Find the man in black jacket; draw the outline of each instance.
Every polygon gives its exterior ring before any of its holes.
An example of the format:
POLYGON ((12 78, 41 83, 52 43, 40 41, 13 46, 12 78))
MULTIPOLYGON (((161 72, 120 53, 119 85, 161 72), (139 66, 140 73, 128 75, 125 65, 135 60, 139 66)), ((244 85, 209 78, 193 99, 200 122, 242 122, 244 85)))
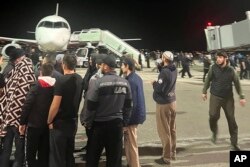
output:
POLYGON ((94 85, 93 92, 88 96, 86 116, 85 119, 85 126, 88 128, 92 128, 91 139, 88 144, 87 155, 87 167, 98 167, 99 159, 101 155, 103 149, 105 146, 107 160, 106 165, 108 167, 121 167, 123 130, 123 126, 127 126, 129 121, 131 110, 131 91, 130 86, 127 80, 117 75, 114 69, 116 66, 116 62, 114 57, 108 54, 103 60, 101 68, 102 72, 104 76, 96 80, 96 83, 92 85, 94 85))
POLYGON ((162 143, 163 149, 162 157, 155 162, 162 164, 170 164, 170 160, 175 160, 176 156, 176 127, 175 123, 176 111, 176 99, 175 88, 177 76, 177 70, 173 62, 173 54, 169 51, 165 51, 162 55, 163 66, 157 81, 153 81, 152 83, 154 91, 153 94, 153 98, 156 103, 156 117, 158 134, 162 143))
POLYGON ((27 126, 27 131, 26 155, 27 165, 30 167, 48 167, 49 153, 49 130, 47 124, 47 119, 49 110, 53 97, 54 85, 56 81, 55 78, 50 77, 52 74, 53 68, 53 64, 42 64, 41 69, 42 76, 38 76, 38 81, 32 86, 27 96, 24 104, 22 108, 22 113, 20 118, 20 122, 19 131, 21 135, 23 135, 27 126), (36 162, 36 154, 38 160, 36 162))

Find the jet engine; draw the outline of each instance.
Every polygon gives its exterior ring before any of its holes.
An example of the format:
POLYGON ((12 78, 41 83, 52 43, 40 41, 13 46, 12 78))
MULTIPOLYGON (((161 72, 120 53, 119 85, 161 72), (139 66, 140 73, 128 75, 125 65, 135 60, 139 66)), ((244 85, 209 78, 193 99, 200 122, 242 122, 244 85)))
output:
POLYGON ((9 44, 8 44, 3 47, 1 52, 3 56, 8 57, 9 57, 9 53, 12 52, 10 51, 16 48, 21 48, 21 46, 19 44, 15 43, 11 43, 9 44))

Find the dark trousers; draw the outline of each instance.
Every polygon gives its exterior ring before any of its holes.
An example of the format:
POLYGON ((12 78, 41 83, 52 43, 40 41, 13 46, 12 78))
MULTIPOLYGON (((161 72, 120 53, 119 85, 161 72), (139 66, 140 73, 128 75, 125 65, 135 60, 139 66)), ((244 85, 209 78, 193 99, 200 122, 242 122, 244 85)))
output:
POLYGON ((15 158, 14 162, 13 167, 21 167, 23 166, 24 158, 24 137, 19 135, 19 133, 18 128, 17 128, 14 126, 8 126, 6 129, 7 132, 4 138, 3 139, 3 147, 1 155, 1 159, 0 166, 3 167, 9 167, 10 165, 10 157, 12 152, 13 140, 15 141, 15 152, 14 154, 15 158))
POLYGON ((203 82, 205 82, 206 74, 208 73, 209 69, 204 68, 203 71, 204 71, 203 78, 203 82))
POLYGON ((28 166, 29 167, 48 167, 49 159, 49 132, 48 128, 38 128, 28 127, 27 131, 26 154, 26 159, 28 166), (37 159, 36 161, 36 157, 37 155, 37 159))
POLYGON ((93 133, 92 129, 85 128, 86 133, 87 137, 87 140, 86 149, 88 149, 90 141, 92 136, 92 131, 93 133))
POLYGON ((237 145, 238 139, 238 127, 235 120, 234 110, 235 112, 234 100, 233 96, 227 97, 228 98, 223 98, 216 96, 215 97, 212 93, 210 96, 209 113, 209 118, 210 128, 213 133, 217 134, 218 130, 218 126, 217 123, 220 117, 220 111, 221 107, 223 108, 228 124, 230 136, 231 136, 230 140, 232 145, 237 145))
POLYGON ((90 142, 88 143, 87 156, 87 167, 98 167, 100 157, 103 150, 103 148, 105 148, 107 161, 106 162, 106 167, 121 167, 122 149, 123 128, 122 121, 121 119, 117 119, 113 120, 104 122, 95 122, 93 123, 92 136, 90 142))
POLYGON ((182 65, 183 69, 182 68, 182 73, 181 77, 184 77, 186 72, 188 73, 189 78, 192 77, 191 72, 190 74, 190 69, 189 65, 182 65))
POLYGON ((75 132, 76 128, 75 125, 75 121, 71 121, 69 122, 59 120, 61 121, 55 121, 53 124, 54 128, 50 130, 50 146, 49 165, 51 167, 74 167, 75 165, 75 160, 73 155, 74 149, 75 132))
POLYGON ((242 68, 240 68, 240 79, 246 78, 247 76, 247 70, 242 68))

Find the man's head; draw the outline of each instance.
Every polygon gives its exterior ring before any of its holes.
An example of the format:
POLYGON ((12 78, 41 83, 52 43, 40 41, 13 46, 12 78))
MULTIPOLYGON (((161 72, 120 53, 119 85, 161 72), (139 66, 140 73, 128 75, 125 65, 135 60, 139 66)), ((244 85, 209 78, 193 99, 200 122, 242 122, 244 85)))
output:
POLYGON ((116 66, 116 60, 114 56, 112 55, 108 55, 103 58, 103 62, 101 67, 102 73, 106 73, 112 71, 113 71, 116 66))
POLYGON ((164 63, 168 63, 173 61, 173 53, 169 51, 164 51, 166 52, 163 52, 162 56, 162 60, 164 63))
POLYGON ((49 63, 44 63, 43 65, 42 63, 41 70, 41 75, 44 76, 51 76, 54 69, 53 64, 49 63))
POLYGON ((49 63, 53 64, 54 66, 56 63, 56 61, 55 56, 51 55, 52 54, 48 54, 43 58, 42 63, 42 64, 49 63))
POLYGON ((95 59, 97 69, 100 69, 103 62, 103 58, 104 58, 108 55, 104 54, 96 54, 95 59))
POLYGON ((23 49, 17 48, 15 48, 9 52, 9 55, 10 61, 14 61, 13 62, 17 59, 25 55, 25 51, 23 49))
POLYGON ((69 70, 75 70, 75 69, 77 62, 76 57, 72 55, 65 54, 63 58, 62 67, 63 65, 63 70, 66 70, 64 69, 69 70))
POLYGON ((216 64, 218 64, 220 66, 225 66, 227 64, 228 60, 228 56, 226 52, 217 52, 216 55, 216 64))
POLYGON ((123 58, 122 62, 121 67, 123 74, 127 74, 134 71, 135 69, 135 62, 132 58, 128 57, 124 57, 126 58, 123 58))

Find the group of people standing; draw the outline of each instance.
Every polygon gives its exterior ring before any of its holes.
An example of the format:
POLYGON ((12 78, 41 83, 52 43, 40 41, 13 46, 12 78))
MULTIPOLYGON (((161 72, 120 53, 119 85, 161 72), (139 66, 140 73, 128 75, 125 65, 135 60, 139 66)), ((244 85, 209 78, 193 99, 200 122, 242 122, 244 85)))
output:
POLYGON ((105 150, 107 159, 106 162, 106 166, 111 167, 121 167, 122 155, 123 142, 128 165, 129 166, 140 167, 137 139, 137 128, 139 124, 143 124, 146 118, 146 112, 144 94, 142 79, 135 72, 135 61, 130 57, 122 57, 121 64, 122 77, 116 74, 115 67, 116 69, 116 64, 115 57, 106 53, 102 53, 100 54, 92 54, 90 57, 90 65, 88 71, 85 75, 84 84, 85 89, 84 90, 84 104, 80 116, 81 125, 84 125, 86 130, 88 139, 86 149, 86 166, 91 167, 98 167, 100 157, 104 148, 105 150))
MULTIPOLYGON (((129 166, 140 166, 137 139, 137 126, 145 121, 146 117, 145 103, 142 79, 135 72, 135 61, 131 58, 124 58, 122 62, 122 67, 123 77, 118 76, 115 71, 116 63, 115 57, 107 54, 95 54, 98 58, 96 67, 97 69, 90 78, 89 82, 84 82, 81 76, 75 72, 76 60, 74 56, 65 54, 62 61, 63 74, 55 73, 53 57, 45 56, 38 72, 34 71, 34 67, 30 58, 26 57, 24 51, 21 49, 12 48, 14 49, 8 54, 10 58, 8 63, 1 74, 1 82, 0 111, 0 127, 1 141, 0 166, 5 167, 9 167, 13 143, 15 141, 15 157, 13 166, 17 167, 21 167, 26 163, 27 166, 43 167, 50 166, 54 167, 73 166, 75 165, 73 156, 75 135, 77 130, 78 111, 80 102, 82 98, 84 83, 89 85, 84 95, 84 110, 81 122, 86 128, 88 132, 87 166, 97 166, 103 149, 105 148, 107 159, 107 166, 120 167, 121 163, 123 143, 123 135, 124 137, 124 145, 129 166)), ((95 62, 94 56, 89 58, 95 62)))
POLYGON ((45 58, 40 68, 38 77, 36 77, 33 64, 30 58, 26 57, 25 53, 22 49, 12 48, 7 55, 9 55, 9 60, 2 73, 4 82, 1 88, 0 103, 0 128, 1 142, 0 167, 10 167, 10 157, 12 152, 13 140, 15 144, 15 158, 12 166, 17 167, 21 167, 25 164, 28 166, 42 167, 51 166, 74 166, 74 161, 73 152, 79 103, 81 99, 82 81, 82 77, 75 73, 76 58, 69 55, 64 55, 62 66, 64 74, 59 74, 54 71, 54 64, 49 57, 45 58))
MULTIPOLYGON (((26 57, 23 49, 13 49, 9 54, 10 59, 0 76, 0 133, 2 145, 0 156, 0 167, 9 167, 9 161, 12 150, 13 140, 15 141, 15 160, 13 166, 20 167, 24 165, 24 159, 28 166, 70 167, 75 165, 73 153, 75 145, 74 141, 77 129, 78 110, 81 99, 84 98, 84 104, 80 116, 81 124, 85 127, 88 138, 86 150, 86 167, 98 167, 100 156, 105 148, 106 156, 106 167, 121 167, 123 145, 128 165, 129 167, 140 167, 137 139, 137 129, 139 124, 143 124, 146 119, 146 112, 145 99, 142 79, 135 71, 135 61, 129 57, 123 57, 121 65, 122 76, 117 75, 115 70, 116 64, 115 57, 106 53, 95 53, 89 57, 90 62, 89 73, 87 72, 84 79, 75 72, 76 60, 74 56, 65 54, 62 61, 63 74, 59 75, 55 72, 53 59, 45 57, 39 71, 40 75, 36 77, 31 60, 26 57)), ((217 123, 220 116, 220 108, 223 108, 228 122, 231 139, 232 150, 240 150, 238 143, 238 129, 234 115, 234 101, 232 89, 233 82, 240 97, 240 103, 243 107, 246 102, 237 74, 228 64, 228 54, 219 52, 216 56, 216 63, 208 69, 208 75, 205 79, 202 97, 207 100, 207 89, 211 86, 210 92, 209 119, 210 128, 212 132, 212 142, 216 143, 218 131, 217 123)), ((161 56, 162 64, 161 70, 156 81, 152 81, 153 93, 153 98, 156 103, 156 113, 157 131, 163 147, 161 158, 154 161, 159 164, 169 164, 176 159, 176 93, 177 69, 175 65, 173 53, 169 51, 164 51, 161 56)))

